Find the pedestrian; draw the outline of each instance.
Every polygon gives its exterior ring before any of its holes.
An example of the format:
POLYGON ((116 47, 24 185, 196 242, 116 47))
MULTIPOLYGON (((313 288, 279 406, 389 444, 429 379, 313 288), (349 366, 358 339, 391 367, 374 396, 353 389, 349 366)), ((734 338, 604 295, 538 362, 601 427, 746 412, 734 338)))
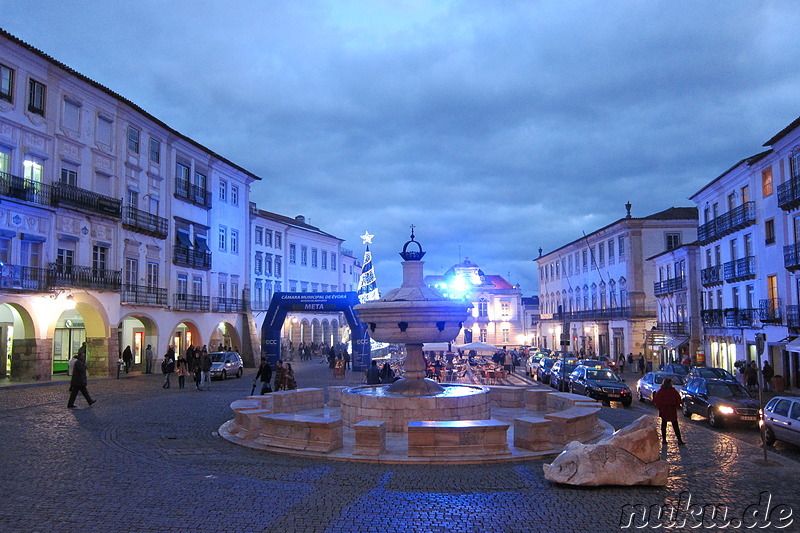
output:
POLYGON ((386 362, 381 369, 380 374, 380 383, 393 383, 395 380, 395 374, 388 362, 386 362))
POLYGON ((78 355, 77 353, 73 355, 73 356, 68 362, 68 375, 71 376, 73 375, 73 371, 75 363, 78 359, 78 355))
POLYGON ((342 352, 342 356, 344 361, 345 370, 351 368, 351 359, 347 349, 345 347, 342 352))
POLYGON ((277 360, 277 367, 275 371, 275 384, 274 391, 282 390, 283 386, 285 385, 284 381, 285 371, 282 360, 277 360))
POLYGON ((122 357, 124 364, 124 370, 126 374, 129 373, 130 368, 132 361, 132 351, 130 345, 127 345, 123 352, 122 357))
POLYGON ((201 390, 200 387, 202 375, 201 362, 201 354, 199 350, 196 350, 193 359, 190 364, 191 371, 194 375, 194 379, 196 386, 196 390, 201 390))
POLYGON ((261 391, 261 395, 272 392, 270 384, 272 377, 272 371, 271 367, 268 362, 266 357, 262 357, 260 366, 254 379, 254 386, 256 381, 260 379, 262 384, 261 391))
POLYGON ((165 388, 170 388, 170 375, 174 372, 175 368, 175 364, 169 351, 165 355, 164 359, 162 362, 162 372, 165 377, 165 381, 162 387, 165 388))
POLYGON ((145 351, 146 367, 146 374, 152 374, 152 367, 154 354, 153 353, 152 347, 149 343, 145 351))
POLYGON ((768 360, 764 360, 762 371, 763 378, 764 382, 764 391, 772 391, 773 387, 771 381, 771 380, 774 375, 774 369, 770 364, 768 360))
POLYGON ((620 371, 620 373, 624 373, 626 360, 625 356, 621 353, 618 357, 618 364, 620 371))
POLYGON ((330 369, 334 369, 336 356, 335 350, 333 346, 332 345, 328 351, 328 356, 327 354, 329 366, 330 369))
POLYGON ((284 390, 293 390, 297 389, 297 385, 294 373, 292 367, 291 363, 287 362, 285 366, 284 383, 284 390))
POLYGON ((67 406, 69 408, 75 408, 75 401, 79 392, 83 395, 90 407, 96 400, 92 399, 87 389, 87 382, 88 384, 85 349, 82 353, 79 349, 73 368, 70 384, 70 394, 67 406))
POLYGON ((638 368, 640 372, 641 376, 645 374, 645 359, 642 353, 640 353, 638 357, 638 368))
POLYGON ((675 389, 671 378, 665 378, 659 390, 653 394, 653 403, 658 409, 661 422, 662 444, 667 445, 666 434, 667 422, 671 422, 676 437, 679 445, 684 445, 678 424, 677 410, 682 404, 682 400, 677 390, 675 389))
POLYGON ((377 361, 372 360, 370 368, 367 371, 366 376, 367 380, 367 384, 375 385, 381 383, 380 375, 380 371, 377 365, 377 361))
POLYGON ((757 390, 758 382, 758 371, 757 366, 755 361, 751 361, 747 366, 744 374, 748 391, 753 392, 757 390))
POLYGON ((201 389, 206 390, 210 390, 210 371, 212 366, 212 362, 207 350, 203 349, 202 348, 200 358, 200 363, 202 375, 201 382, 201 389))
POLYGON ((177 373, 178 379, 179 389, 184 389, 185 385, 185 380, 186 376, 190 375, 188 363, 184 355, 180 355, 178 359, 177 364, 177 373))

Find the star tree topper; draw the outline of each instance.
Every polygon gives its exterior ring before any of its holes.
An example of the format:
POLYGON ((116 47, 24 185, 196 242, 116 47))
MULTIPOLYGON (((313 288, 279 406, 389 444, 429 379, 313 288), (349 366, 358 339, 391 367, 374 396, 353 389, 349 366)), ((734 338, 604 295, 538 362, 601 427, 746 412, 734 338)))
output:
POLYGON ((362 240, 362 244, 371 244, 373 239, 374 235, 369 234, 368 231, 365 231, 365 234, 361 236, 362 240))

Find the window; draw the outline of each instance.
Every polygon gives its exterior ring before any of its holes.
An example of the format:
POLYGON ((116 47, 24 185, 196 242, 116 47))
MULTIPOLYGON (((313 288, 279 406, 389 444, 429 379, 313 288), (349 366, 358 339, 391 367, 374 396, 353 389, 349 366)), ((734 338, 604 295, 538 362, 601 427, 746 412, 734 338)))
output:
POLYGON ((137 285, 138 277, 138 259, 134 258, 125 258, 125 264, 124 281, 125 285, 129 286, 133 286, 137 285))
POLYGON ((322 252, 321 250, 321 268, 323 269, 327 269, 327 262, 328 255, 327 251, 323 250, 322 252))
POLYGON ((272 275, 273 267, 273 263, 271 254, 266 254, 264 265, 265 270, 263 271, 267 275, 272 275))
POLYGON ((273 235, 273 234, 272 230, 266 230, 264 236, 264 242, 265 246, 270 247, 272 247, 273 235))
POLYGON ((204 191, 207 190, 207 179, 206 175, 196 171, 195 176, 195 180, 194 184, 200 189, 204 191))
POLYGON ((219 200, 225 202, 227 201, 227 195, 228 185, 226 180, 221 179, 219 183, 219 200))
POLYGON ((598 259, 600 267, 603 267, 605 264, 605 247, 604 243, 600 243, 599 245, 598 243, 598 259))
POLYGON ((29 86, 28 109, 29 112, 44 116, 45 110, 45 98, 46 89, 45 85, 35 80, 29 79, 29 86))
POLYGON ((275 248, 280 249, 282 248, 282 235, 280 232, 276 232, 275 235, 275 248))
POLYGON ((103 275, 107 269, 108 248, 100 245, 93 246, 92 263, 92 267, 95 271, 95 275, 103 275))
POLYGON ((255 244, 261 245, 263 242, 263 237, 264 231, 262 227, 257 226, 255 229, 254 235, 254 240, 255 244))
POLYGON ((608 241, 608 264, 612 266, 615 262, 614 247, 614 240, 612 239, 608 241))
POLYGON ((178 274, 177 279, 177 294, 186 296, 188 293, 188 276, 185 274, 178 274))
POLYGON ((69 97, 65 97, 64 101, 64 105, 62 113, 62 128, 75 132, 78 132, 80 128, 80 113, 81 103, 69 97))
POLYGON ((765 244, 767 245, 774 244, 776 240, 775 233, 774 219, 770 219, 765 221, 765 229, 764 227, 765 235, 765 244))
POLYGON ((289 261, 292 265, 296 263, 296 245, 294 244, 290 244, 289 247, 289 261))
POLYGON ((10 252, 11 240, 8 236, 0 235, 0 263, 10 264, 10 252))
POLYGON ((308 254, 308 250, 306 246, 301 246, 301 265, 303 266, 307 266, 308 254))
POLYGON ((587 258, 588 256, 588 251, 583 249, 582 254, 582 268, 583 272, 587 272, 588 268, 588 262, 587 258))
POLYGON ((193 289, 192 294, 196 296, 202 296, 203 292, 202 287, 202 278, 197 276, 194 276, 192 282, 193 289))
POLYGON ((332 252, 330 258, 331 263, 330 267, 332 271, 336 271, 337 267, 337 254, 334 252, 332 252))
POLYGON ((233 253, 238 253, 238 241, 239 235, 238 230, 231 230, 230 247, 230 252, 233 253))
POLYGON ((150 137, 149 144, 149 159, 152 163, 156 164, 160 164, 160 146, 161 144, 159 140, 150 137))
POLYGON ((41 268, 42 264, 42 241, 37 241, 24 239, 20 241, 20 264, 23 266, 35 268, 41 268))
POLYGON ((60 182, 69 185, 73 186, 77 186, 77 172, 74 170, 66 168, 62 168, 61 171, 60 182))
POLYGON ((479 341, 484 343, 487 342, 488 337, 487 330, 485 329, 480 329, 479 337, 479 341))
POLYGON ((0 99, 5 100, 9 102, 13 102, 13 89, 14 71, 10 68, 0 63, 0 99))
POLYGON ((239 194, 237 186, 232 185, 231 187, 230 196, 230 201, 231 205, 238 206, 238 198, 239 194))
POLYGON ((681 233, 666 233, 666 250, 672 250, 681 246, 681 233))
POLYGON ((255 258, 255 263, 254 267, 255 271, 255 274, 260 275, 262 274, 263 270, 263 257, 261 252, 257 252, 255 258))
POLYGON ((744 257, 748 257, 753 256, 752 236, 751 232, 743 236, 744 250, 744 257))
POLYGON ((619 238, 618 236, 618 257, 621 262, 625 257, 624 236, 620 236, 619 238))
POLYGON ((312 248, 311 253, 311 265, 314 269, 318 267, 318 251, 316 248, 312 248))
POLYGON ((792 178, 800 177, 800 151, 797 151, 790 156, 790 164, 791 174, 792 178))
POLYGON ((508 319, 510 315, 510 303, 508 302, 501 302, 501 317, 504 319, 508 319))
MULTIPOLYGON (((57 254, 56 263, 58 266, 58 273, 71 274, 75 253, 74 249, 65 247, 58 247, 57 254)), ((74 247, 74 243, 62 244, 58 246, 70 246, 74 247)))
POLYGON ((224 251, 226 250, 227 236, 227 228, 223 226, 219 226, 219 250, 224 251))
POLYGON ((183 163, 178 162, 176 165, 176 178, 183 181, 188 182, 190 174, 190 169, 188 165, 183 163))
POLYGON ((274 260, 274 274, 277 278, 282 276, 282 259, 280 256, 276 256, 274 260))
POLYGON ((0 173, 9 173, 10 169, 10 154, 5 151, 1 146, 0 149, 0 173))
POLYGON ((741 188, 742 205, 750 201, 750 199, 749 186, 747 185, 741 188))
POLYGON ((478 316, 481 317, 487 317, 488 315, 488 302, 485 298, 481 298, 478 303, 478 316))
POLYGON ((31 156, 27 156, 23 163, 24 171, 24 178, 34 182, 41 183, 43 176, 43 160, 39 158, 31 156))
POLYGON ((140 131, 134 127, 128 126, 128 150, 134 153, 139 154, 140 131))
POLYGON ((127 203, 126 205, 130 207, 137 208, 139 204, 139 196, 137 191, 130 189, 127 192, 127 203))
POLYGON ((509 343, 509 329, 502 329, 502 342, 505 343, 509 343))
POLYGON ((226 298, 227 296, 227 282, 225 281, 220 280, 218 284, 218 294, 220 298, 226 298))
POLYGON ((158 288, 159 272, 159 266, 157 262, 148 262, 147 267, 147 287, 150 289, 154 289, 158 288))

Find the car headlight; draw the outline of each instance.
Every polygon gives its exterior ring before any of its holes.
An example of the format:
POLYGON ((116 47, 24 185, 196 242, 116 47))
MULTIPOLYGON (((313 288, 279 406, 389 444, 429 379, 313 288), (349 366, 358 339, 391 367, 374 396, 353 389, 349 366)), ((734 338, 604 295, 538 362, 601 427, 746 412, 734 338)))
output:
POLYGON ((734 409, 728 406, 719 406, 718 409, 720 413, 724 414, 729 415, 734 413, 734 409))

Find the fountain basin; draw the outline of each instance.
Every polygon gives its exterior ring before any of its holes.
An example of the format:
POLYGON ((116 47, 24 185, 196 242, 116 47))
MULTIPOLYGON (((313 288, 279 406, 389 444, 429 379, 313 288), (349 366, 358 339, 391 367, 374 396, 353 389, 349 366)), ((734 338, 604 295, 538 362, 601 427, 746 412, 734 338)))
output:
POLYGON ((374 385, 353 387, 342 391, 341 400, 341 411, 344 424, 349 427, 365 420, 385 421, 387 431, 399 433, 406 432, 410 421, 427 421, 486 420, 491 418, 489 403, 489 388, 478 385, 448 384, 441 384, 443 391, 433 395, 411 396, 394 393, 389 390, 390 385, 374 385))

